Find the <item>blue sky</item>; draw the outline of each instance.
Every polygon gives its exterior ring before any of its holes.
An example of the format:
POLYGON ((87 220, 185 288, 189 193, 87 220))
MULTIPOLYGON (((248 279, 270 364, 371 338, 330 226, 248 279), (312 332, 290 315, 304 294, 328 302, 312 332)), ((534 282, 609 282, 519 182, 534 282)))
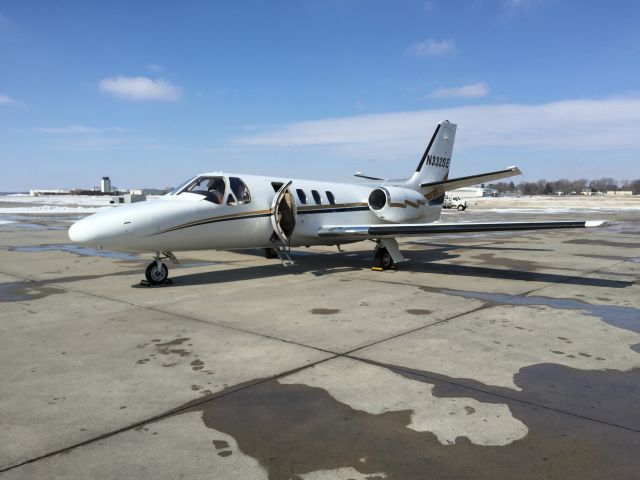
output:
POLYGON ((0 1, 0 161, 3 167, 0 191, 93 186, 106 174, 120 187, 160 187, 176 184, 197 172, 218 170, 347 181, 355 170, 394 178, 412 172, 438 120, 445 118, 459 124, 451 175, 456 176, 488 171, 514 164, 522 168, 525 180, 587 177, 640 178, 640 3, 634 1, 586 2, 564 0, 426 1, 381 2, 351 0, 256 2, 0 1))

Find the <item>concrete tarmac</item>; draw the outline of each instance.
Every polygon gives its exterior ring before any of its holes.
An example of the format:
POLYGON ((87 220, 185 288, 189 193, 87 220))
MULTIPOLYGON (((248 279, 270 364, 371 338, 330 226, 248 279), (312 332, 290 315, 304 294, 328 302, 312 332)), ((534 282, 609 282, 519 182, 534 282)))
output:
POLYGON ((482 203, 464 212, 444 212, 444 221, 608 219, 617 223, 609 229, 406 238, 400 243, 409 260, 396 271, 370 271, 372 242, 345 246, 345 254, 328 247, 294 251, 295 266, 286 268, 256 252, 186 252, 178 254, 181 264, 170 268, 173 285, 153 288, 138 285, 150 257, 99 253, 70 246, 60 219, 0 225, 0 478, 101 478, 304 479, 442 479, 639 478, 640 457, 640 221, 637 209, 531 212, 506 213, 482 203))

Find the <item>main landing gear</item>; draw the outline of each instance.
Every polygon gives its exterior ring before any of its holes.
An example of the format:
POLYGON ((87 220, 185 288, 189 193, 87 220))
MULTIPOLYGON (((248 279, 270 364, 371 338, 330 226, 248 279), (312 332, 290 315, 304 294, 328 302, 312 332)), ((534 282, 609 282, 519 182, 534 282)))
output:
POLYGON ((375 271, 382 271, 392 269, 397 269, 396 265, 391 256, 389 252, 385 247, 378 245, 374 251, 374 263, 371 269, 375 271))
POLYGON ((397 269, 396 263, 407 261, 400 252, 398 244, 396 240, 392 238, 386 238, 384 239, 380 239, 376 241, 376 247, 374 251, 374 263, 371 269, 375 271, 393 270, 397 269))
MULTIPOLYGON (((163 252, 162 255, 158 252, 157 252, 152 262, 147 267, 145 271, 146 284, 149 285, 154 286, 166 284, 171 284, 171 282, 168 278, 168 268, 162 260, 169 258, 173 263, 177 264, 178 262, 175 256, 170 252, 163 252)), ((142 283, 145 284, 144 280, 142 283)))

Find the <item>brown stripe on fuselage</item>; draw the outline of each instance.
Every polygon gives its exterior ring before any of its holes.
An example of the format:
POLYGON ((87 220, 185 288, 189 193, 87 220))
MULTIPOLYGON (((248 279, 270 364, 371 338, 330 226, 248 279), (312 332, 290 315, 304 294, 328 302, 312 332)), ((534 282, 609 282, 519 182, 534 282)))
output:
POLYGON ((328 205, 306 205, 298 206, 297 209, 300 212, 316 210, 321 209, 336 209, 357 207, 368 206, 368 204, 363 202, 359 202, 355 203, 347 203, 328 205))

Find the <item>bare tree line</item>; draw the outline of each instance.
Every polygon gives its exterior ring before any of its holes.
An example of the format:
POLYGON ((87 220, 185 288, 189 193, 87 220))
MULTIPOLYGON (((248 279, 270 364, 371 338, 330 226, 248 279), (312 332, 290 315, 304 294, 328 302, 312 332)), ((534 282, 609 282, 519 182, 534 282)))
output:
POLYGON ((487 185, 487 187, 495 189, 499 194, 514 194, 529 195, 580 194, 585 188, 589 188, 596 192, 618 191, 622 190, 626 191, 631 190, 635 196, 640 194, 640 179, 630 180, 618 180, 606 177, 594 180, 580 179, 575 180, 563 179, 549 181, 542 179, 535 182, 521 182, 517 184, 513 182, 500 182, 487 185))

